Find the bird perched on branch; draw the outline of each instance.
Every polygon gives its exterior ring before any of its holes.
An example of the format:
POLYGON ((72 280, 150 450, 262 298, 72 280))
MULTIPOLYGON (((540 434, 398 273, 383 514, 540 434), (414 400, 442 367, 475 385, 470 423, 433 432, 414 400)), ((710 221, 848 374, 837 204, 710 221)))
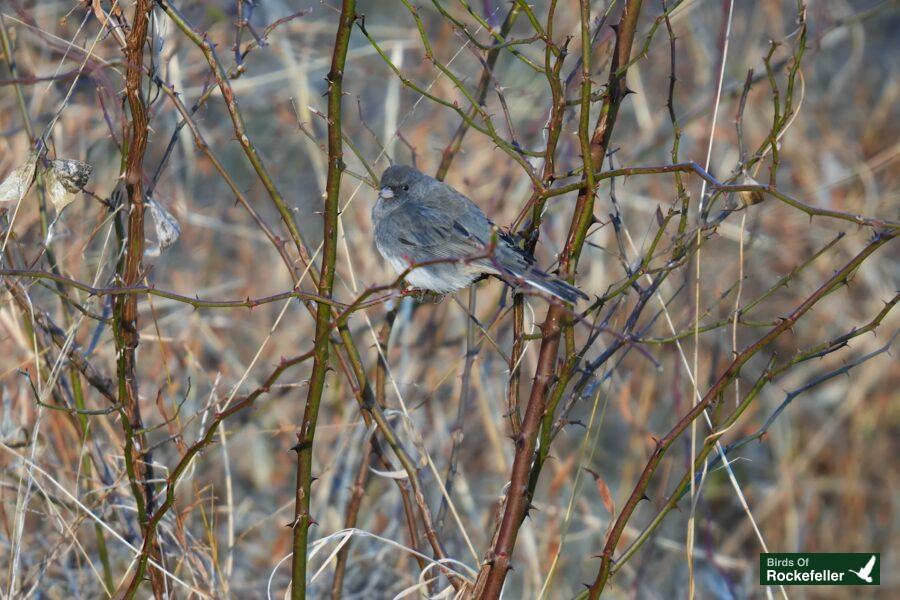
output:
POLYGON ((533 258, 517 247, 511 237, 497 228, 473 202, 448 185, 424 174, 412 167, 396 165, 386 169, 381 178, 379 195, 372 212, 376 248, 399 274, 413 267, 405 278, 408 283, 418 288, 443 294, 459 290, 485 275, 494 275, 514 286, 525 284, 570 303, 589 297, 567 282, 536 267, 533 258))

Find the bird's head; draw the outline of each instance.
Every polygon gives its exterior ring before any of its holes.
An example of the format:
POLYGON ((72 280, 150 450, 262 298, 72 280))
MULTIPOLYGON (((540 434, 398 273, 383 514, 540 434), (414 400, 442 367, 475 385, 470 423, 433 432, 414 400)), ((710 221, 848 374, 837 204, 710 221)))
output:
POLYGON ((427 183, 427 177, 413 167, 402 165, 394 165, 385 170, 381 178, 379 189, 379 199, 390 202, 407 199, 427 183))

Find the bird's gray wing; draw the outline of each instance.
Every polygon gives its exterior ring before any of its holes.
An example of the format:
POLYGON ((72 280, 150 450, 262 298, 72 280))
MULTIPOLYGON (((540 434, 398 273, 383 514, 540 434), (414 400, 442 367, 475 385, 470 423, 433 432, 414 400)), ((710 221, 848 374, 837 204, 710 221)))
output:
POLYGON ((508 234, 497 228, 471 200, 444 184, 440 184, 416 203, 411 202, 396 210, 390 216, 391 235, 398 243, 398 254, 416 262, 439 259, 457 259, 482 256, 468 264, 485 272, 517 276, 532 270, 533 258, 522 251, 508 234), (484 256, 493 242, 492 256, 484 256))
POLYGON ((524 266, 533 263, 533 258, 520 249, 510 235, 496 226, 475 203, 449 186, 441 184, 440 189, 432 195, 427 196, 423 201, 423 206, 439 208, 440 212, 445 213, 452 218, 455 233, 468 238, 469 243, 475 244, 481 249, 487 248, 490 244, 494 243, 493 256, 478 261, 483 264, 490 263, 492 267, 503 266, 507 263, 524 266))
POLYGON ((477 215, 436 206, 409 203, 391 214, 388 218, 389 231, 388 235, 396 239, 398 254, 407 256, 417 262, 426 260, 466 258, 481 253, 490 240, 491 234, 491 223, 481 214, 479 219, 477 215))

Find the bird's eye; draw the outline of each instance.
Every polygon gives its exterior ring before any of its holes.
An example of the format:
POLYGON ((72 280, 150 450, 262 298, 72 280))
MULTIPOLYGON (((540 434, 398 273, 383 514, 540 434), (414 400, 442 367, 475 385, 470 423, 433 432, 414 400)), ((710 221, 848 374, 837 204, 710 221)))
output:
POLYGON ((409 185, 403 185, 402 188, 403 191, 409 191, 409 185))

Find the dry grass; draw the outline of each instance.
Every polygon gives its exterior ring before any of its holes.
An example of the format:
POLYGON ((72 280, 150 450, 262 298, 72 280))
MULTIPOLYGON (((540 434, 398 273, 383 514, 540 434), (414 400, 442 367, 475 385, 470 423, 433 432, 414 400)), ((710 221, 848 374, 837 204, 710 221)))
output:
MULTIPOLYGON (((122 173, 125 62, 118 41, 82 3, 13 1, 0 7, 17 69, 0 68, 0 174, 26 161, 33 136, 44 135, 50 157, 77 158, 95 167, 86 191, 63 213, 44 247, 53 213, 36 184, 21 203, 6 203, 0 321, 2 395, 0 414, 0 591, 3 597, 100 597, 130 583, 145 534, 135 495, 158 509, 180 461, 174 504, 160 520, 146 583, 137 595, 256 597, 284 595, 290 581, 296 475, 295 436, 304 412, 312 360, 285 369, 270 387, 264 383, 281 361, 313 348, 315 304, 284 297, 249 307, 204 307, 211 300, 265 299, 295 289, 316 295, 317 269, 306 270, 272 196, 242 150, 221 92, 212 90, 184 129, 172 95, 142 76, 150 123, 142 184, 181 224, 178 243, 143 262, 139 283, 204 302, 131 291, 138 314, 136 388, 141 420, 129 434, 125 409, 107 400, 67 350, 73 347, 118 393, 115 295, 91 293, 70 283, 121 290, 116 261, 127 244, 114 229, 129 212, 106 207, 122 173), (145 443, 133 453, 149 482, 128 479, 126 441, 145 443), (262 386, 261 395, 211 429, 214 419, 262 386), (211 444, 182 459, 206 434, 211 444), (279 252, 259 222, 283 242, 279 252), (172 154, 154 178, 170 142, 172 154), (194 145, 199 132, 209 152, 194 145)), ((654 242, 661 216, 681 206, 673 173, 601 179, 575 281, 594 298, 620 288, 564 336, 560 362, 585 349, 554 417, 565 418, 540 474, 530 514, 519 530, 504 598, 571 598, 596 578, 606 538, 660 439, 690 410, 696 390, 702 398, 734 358, 782 322, 877 235, 896 230, 900 144, 895 3, 812 3, 806 50, 777 152, 777 190, 811 207, 884 220, 883 224, 809 215, 771 194, 698 234, 696 208, 703 179, 681 172, 692 207, 684 232, 672 215, 638 290, 623 284, 654 242), (679 242, 703 237, 701 252, 669 263, 679 242)), ((766 373, 823 346, 823 353, 774 374, 719 440, 724 448, 758 432, 787 396, 803 389, 759 438, 730 452, 736 487, 712 451, 707 472, 628 561, 618 563, 604 594, 620 597, 752 597, 781 593, 758 586, 759 539, 735 491, 739 488, 770 550, 882 552, 882 596, 897 596, 898 395, 894 339, 899 275, 895 240, 862 260, 851 276, 747 362, 708 413, 713 423, 723 423, 766 373), (826 346, 878 318, 878 331, 826 346)), ((509 288, 494 280, 477 284, 476 326, 467 318, 468 294, 420 305, 387 289, 346 321, 368 379, 378 392, 379 336, 388 309, 399 308, 386 350, 384 414, 413 462, 450 567, 472 582, 489 551, 514 459, 507 400, 515 320, 509 288), (441 509, 445 475, 455 465, 450 509, 441 509)), ((425 54, 415 19, 401 3, 371 1, 356 8, 384 56, 354 27, 343 80, 344 172, 333 298, 348 305, 370 287, 392 284, 396 276, 374 251, 369 214, 375 196, 367 169, 379 174, 391 159, 434 173, 461 117, 402 83, 383 58, 430 95, 469 110, 466 96, 425 54)), ((366 426, 346 354, 333 344, 313 450, 308 598, 331 594, 337 548, 348 541, 344 598, 391 598, 400 592, 454 594, 419 521, 414 549, 400 491, 407 477, 376 425, 366 426), (371 456, 369 439, 378 440, 394 471, 371 456), (345 528, 357 481, 359 509, 352 532, 345 528)), ((338 14, 330 4, 309 3, 311 12, 280 22, 229 82, 249 136, 318 266, 327 167, 326 82, 338 14)), ((514 223, 535 188, 520 161, 541 162, 499 149, 497 140, 543 150, 552 96, 545 76, 506 50, 499 55, 484 107, 496 129, 495 138, 470 129, 445 178, 504 226, 514 223)), ((773 131, 773 95, 763 59, 777 40, 771 63, 782 106, 799 34, 795 2, 736 3, 708 172, 726 184, 773 131), (750 67, 755 73, 742 110, 742 139, 734 124, 750 67)), ((725 14, 721 3, 685 0, 670 14, 676 52, 674 107, 681 133, 678 160, 704 164, 711 128, 725 14)), ((628 86, 603 169, 672 164, 673 125, 669 115, 670 38, 661 20, 643 58, 628 69, 628 86)), ((490 43, 477 18, 499 29, 510 4, 496 1, 464 3, 423 1, 417 12, 437 60, 474 94, 487 53, 476 49, 435 6, 443 7, 483 44, 490 43)), ((202 52, 165 13, 155 10, 144 63, 190 110, 216 81, 202 52)), ((617 559, 662 509, 711 431, 702 417, 667 451, 615 547, 617 559)), ((182 2, 178 10, 214 44, 226 73, 235 74, 236 2, 182 2)), ((539 358, 548 299, 525 295, 519 405, 524 412, 539 358)), ((577 193, 549 197, 535 256, 548 266, 564 251, 577 193)), ((567 99, 579 98, 581 33, 577 1, 557 7, 552 39, 574 36, 561 73, 567 99)), ((562 115, 555 187, 580 180, 579 106, 562 115)), ((594 92, 607 82, 615 9, 593 45, 594 92)), ((249 19, 256 33, 305 6, 275 1, 257 4, 249 19)), ((663 7, 645 1, 635 41, 637 55, 663 7)), ((543 68, 545 44, 535 39, 511 48, 543 68)), ((840 589, 792 588, 790 596, 843 597, 840 589)), ((536 32, 522 14, 508 38, 528 41, 536 32)), ((750 174, 767 185, 773 156, 769 150, 750 174)), ((132 19, 131 2, 93 4, 132 19)), ((539 1, 532 11, 545 26, 549 2, 539 1)), ((714 213, 740 195, 721 194, 714 213)), ((148 247, 157 238, 147 222, 148 247)))

